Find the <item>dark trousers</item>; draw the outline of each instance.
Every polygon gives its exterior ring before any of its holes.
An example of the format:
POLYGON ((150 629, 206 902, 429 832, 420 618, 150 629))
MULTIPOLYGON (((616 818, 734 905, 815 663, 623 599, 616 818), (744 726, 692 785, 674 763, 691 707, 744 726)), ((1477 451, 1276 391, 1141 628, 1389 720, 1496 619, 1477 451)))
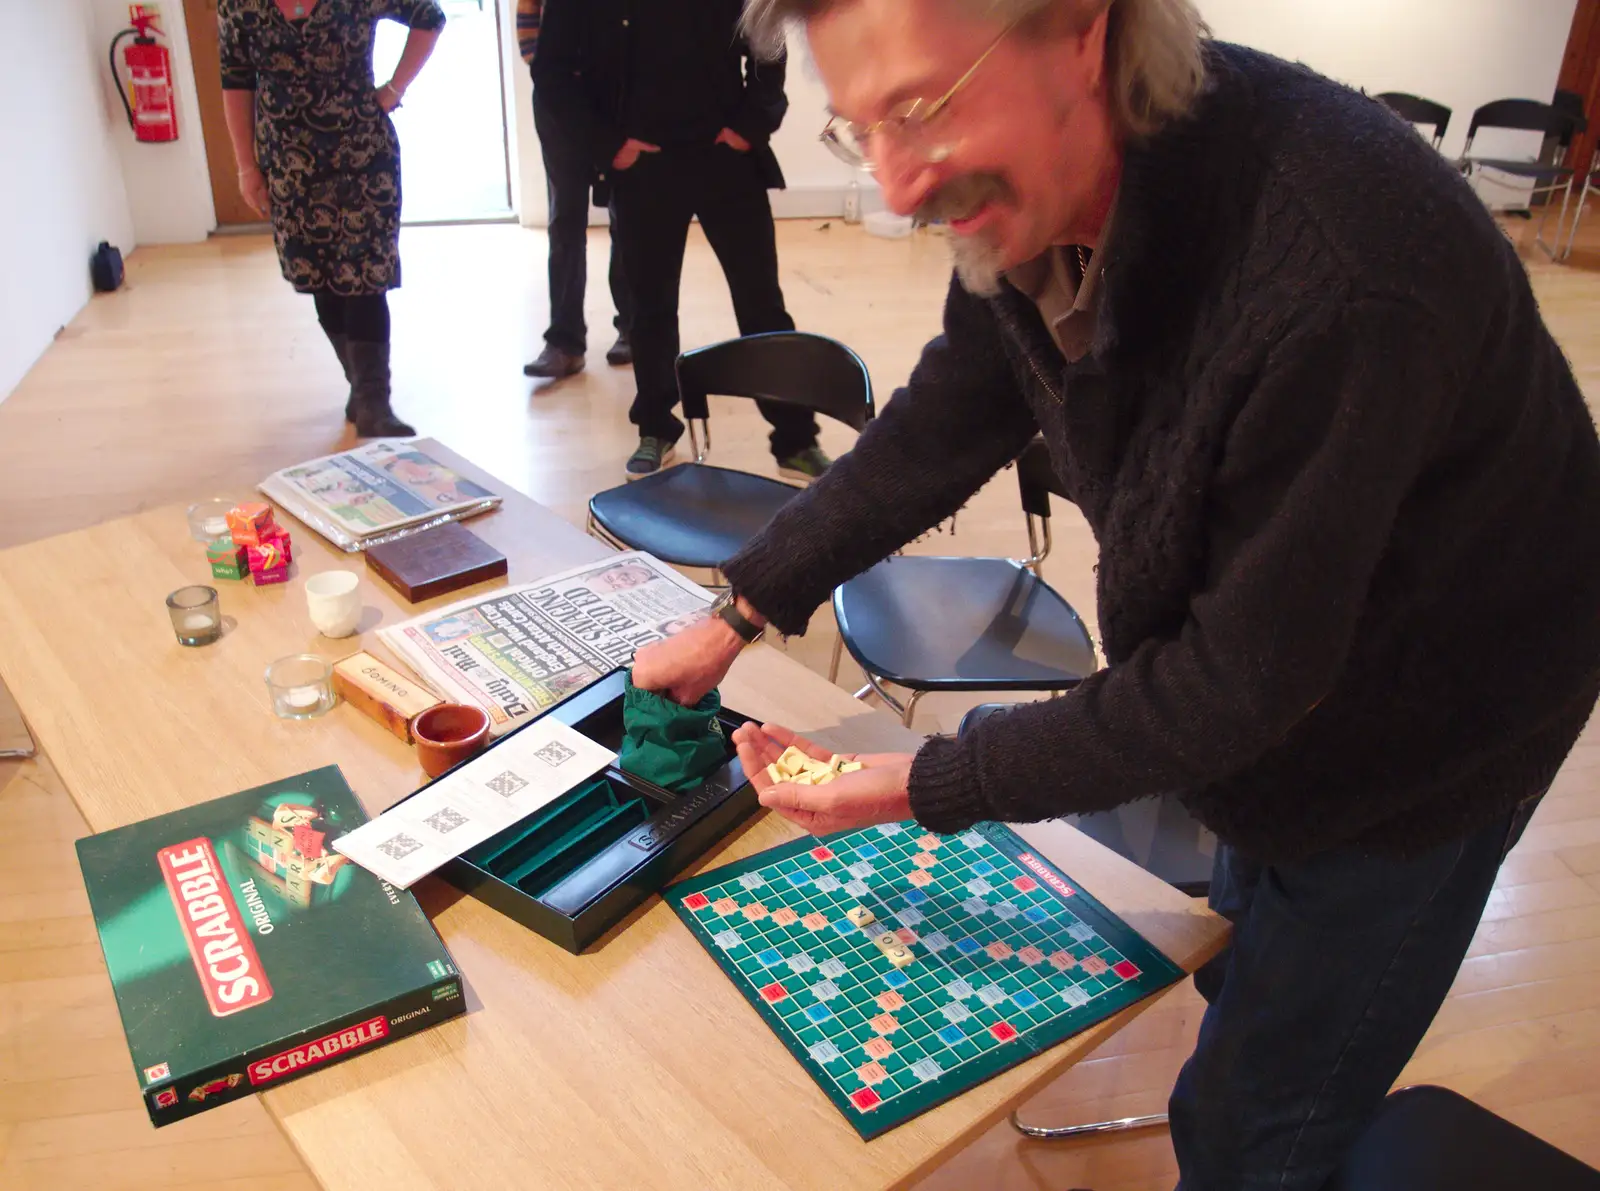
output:
MULTIPOLYGON (((684 425, 672 412, 679 399, 674 369, 680 348, 678 309, 682 267, 690 221, 697 216, 727 280, 740 335, 795 329, 779 285, 774 223, 766 190, 753 157, 719 144, 644 153, 630 169, 614 173, 614 229, 635 303, 631 337, 637 394, 629 415, 640 434, 676 442, 684 425)), ((774 428, 769 440, 774 457, 783 459, 816 444, 817 423, 808 409, 758 400, 761 413, 774 428)))
MULTIPOLYGON (((548 274, 551 321, 544 338, 549 345, 576 356, 586 352, 587 332, 584 310, 587 274, 587 227, 592 171, 585 150, 549 112, 536 87, 532 106, 547 180, 548 212, 548 274)), ((617 245, 613 237, 610 256, 609 282, 616 313, 614 323, 620 335, 628 335, 631 318, 631 300, 617 245)))
POLYGON ((1337 849, 1294 864, 1262 866, 1223 846, 1217 852, 1209 904, 1235 925, 1229 948, 1195 973, 1195 985, 1208 1003, 1194 1052, 1180 1073, 1170 1100, 1171 1136, 1180 1172, 1180 1191, 1319 1191, 1362 1132, 1417 1047, 1449 990, 1478 924, 1499 867, 1537 803, 1537 795, 1513 813, 1476 832, 1405 861, 1376 857, 1353 848, 1337 849))

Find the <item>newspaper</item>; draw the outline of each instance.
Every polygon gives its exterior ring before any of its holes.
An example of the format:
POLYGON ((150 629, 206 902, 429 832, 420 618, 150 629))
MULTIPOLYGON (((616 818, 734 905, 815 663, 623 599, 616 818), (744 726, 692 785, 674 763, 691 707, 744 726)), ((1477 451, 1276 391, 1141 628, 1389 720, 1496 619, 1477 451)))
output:
POLYGON ((535 724, 485 752, 394 807, 334 841, 332 848, 401 890, 498 832, 533 813, 613 762, 617 755, 552 718, 535 724))
POLYGON ((710 593, 649 554, 633 550, 531 583, 507 587, 468 599, 379 631, 380 640, 450 700, 482 706, 491 716, 491 732, 497 736, 629 662, 637 648, 675 634, 701 618, 712 599, 710 593))
POLYGON ((261 491, 343 550, 354 552, 453 519, 464 518, 501 504, 500 496, 464 478, 413 443, 380 441, 290 467, 273 474, 259 485, 261 491))

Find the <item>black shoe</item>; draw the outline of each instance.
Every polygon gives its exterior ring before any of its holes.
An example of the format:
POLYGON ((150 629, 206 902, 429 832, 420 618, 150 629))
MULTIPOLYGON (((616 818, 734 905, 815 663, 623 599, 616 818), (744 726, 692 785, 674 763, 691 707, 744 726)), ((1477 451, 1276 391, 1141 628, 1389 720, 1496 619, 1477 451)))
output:
POLYGON ((619 334, 617 340, 607 351, 605 357, 607 364, 614 366, 625 366, 633 364, 633 354, 631 346, 626 335, 619 334))
POLYGON ((525 376, 548 379, 560 379, 574 375, 585 368, 584 355, 571 353, 548 344, 536 359, 524 366, 523 371, 525 376))
POLYGON ((351 412, 357 435, 364 438, 413 437, 417 431, 394 414, 390 402, 390 348, 388 343, 368 342, 352 340, 347 343, 346 356, 351 371, 353 392, 351 412))

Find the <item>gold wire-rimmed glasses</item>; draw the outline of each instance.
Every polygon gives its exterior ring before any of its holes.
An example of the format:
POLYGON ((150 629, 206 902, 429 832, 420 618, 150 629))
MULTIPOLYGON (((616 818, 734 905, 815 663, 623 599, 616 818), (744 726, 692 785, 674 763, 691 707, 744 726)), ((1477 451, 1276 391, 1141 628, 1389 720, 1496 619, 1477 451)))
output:
POLYGON ((909 145, 919 145, 926 161, 939 162, 950 155, 950 145, 927 142, 927 126, 945 111, 951 101, 970 81, 989 57, 1016 25, 1015 21, 1006 26, 973 63, 944 94, 931 102, 921 98, 911 99, 899 105, 884 118, 869 124, 862 124, 832 115, 818 138, 840 159, 851 166, 873 170, 876 166, 868 151, 872 138, 881 135, 890 135, 909 145))

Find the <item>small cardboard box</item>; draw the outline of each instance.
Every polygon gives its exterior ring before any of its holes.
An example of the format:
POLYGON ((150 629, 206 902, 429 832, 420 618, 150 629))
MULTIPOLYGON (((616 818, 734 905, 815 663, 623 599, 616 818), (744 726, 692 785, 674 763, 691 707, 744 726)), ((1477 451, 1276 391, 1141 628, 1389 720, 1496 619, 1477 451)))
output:
POLYGON ((334 838, 363 824, 367 817, 336 766, 330 766, 77 841, 79 860, 132 1059, 150 1118, 159 1127, 406 1036, 465 1011, 457 968, 412 894, 396 890, 328 848, 334 838))
POLYGON ((270 531, 274 524, 271 506, 262 502, 247 502, 237 506, 226 514, 226 519, 233 541, 240 545, 259 545, 262 534, 270 531))
POLYGON ((230 538, 224 537, 211 542, 206 549, 213 577, 221 579, 240 580, 247 578, 250 572, 247 553, 248 547, 238 545, 230 538))
POLYGON ((354 707, 371 717, 404 742, 413 743, 411 724, 415 717, 443 701, 418 682, 404 676, 363 650, 342 660, 333 666, 333 683, 335 691, 354 707))

